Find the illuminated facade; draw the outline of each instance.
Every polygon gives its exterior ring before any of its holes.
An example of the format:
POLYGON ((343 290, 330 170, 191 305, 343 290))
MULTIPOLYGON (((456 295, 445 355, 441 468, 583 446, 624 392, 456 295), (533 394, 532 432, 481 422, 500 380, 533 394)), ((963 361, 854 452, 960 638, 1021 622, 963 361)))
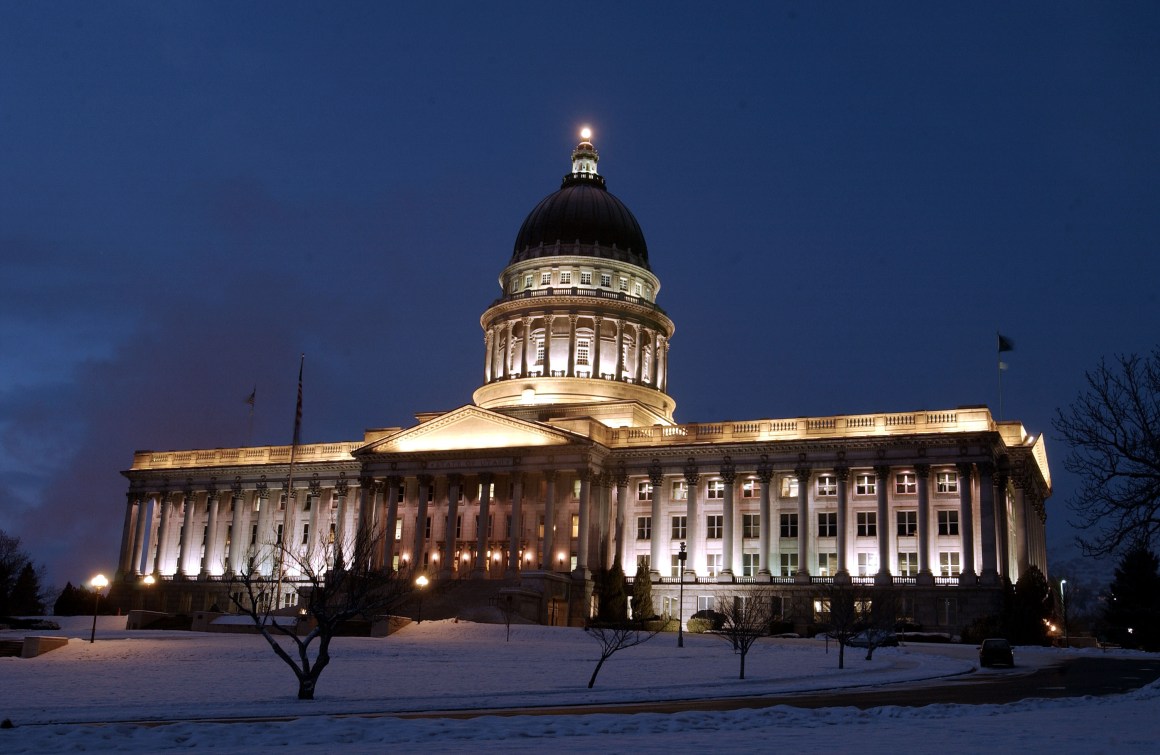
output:
POLYGON ((277 568, 264 546, 276 542, 322 555, 328 542, 349 545, 358 531, 384 533, 375 565, 457 582, 460 589, 499 579, 520 597, 522 613, 545 623, 581 623, 591 609, 592 573, 619 560, 631 577, 642 563, 653 581, 656 607, 677 615, 678 580, 686 583, 683 616, 713 605, 716 595, 752 584, 766 584, 781 596, 785 617, 803 626, 815 621, 814 606, 830 583, 854 582, 897 591, 908 619, 929 627, 956 631, 971 619, 996 610, 1004 578, 1014 581, 1033 564, 1046 573, 1044 526, 1051 481, 1042 436, 1031 435, 1017 422, 999 422, 981 408, 678 425, 667 389, 672 321, 658 304, 660 279, 652 272, 643 233, 630 211, 605 187, 596 150, 585 133, 561 187, 534 207, 518 234, 512 257, 500 276, 501 296, 484 311, 484 381, 470 404, 450 412, 419 415, 413 427, 368 430, 360 441, 299 446, 295 453, 292 495, 286 496, 290 446, 136 453, 131 467, 120 555, 118 597, 124 606, 186 612, 227 605, 228 577, 249 564, 266 573, 277 568), (677 554, 683 542, 689 551, 681 576, 677 554), (144 575, 159 582, 146 592, 144 575))

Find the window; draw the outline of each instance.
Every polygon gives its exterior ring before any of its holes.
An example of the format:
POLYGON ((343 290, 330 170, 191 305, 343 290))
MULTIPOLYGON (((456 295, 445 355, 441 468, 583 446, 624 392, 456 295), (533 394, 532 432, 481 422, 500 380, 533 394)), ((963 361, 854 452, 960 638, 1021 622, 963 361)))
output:
POLYGON ((670 576, 676 578, 681 576, 680 563, 679 555, 676 553, 671 554, 671 571, 670 576))
POLYGON ((258 528, 257 524, 253 524, 251 527, 251 534, 250 541, 249 545, 256 545, 257 542, 258 528))
POLYGON ((798 534, 798 517, 796 513, 782 513, 780 516, 780 537, 785 538, 796 538, 798 534))
POLYGON ((713 596, 705 595, 697 595, 697 611, 714 610, 715 606, 713 596))
POLYGON ((626 278, 622 277, 619 280, 619 290, 626 292, 628 291, 628 282, 626 278))
POLYGON ((936 489, 937 493, 958 493, 958 473, 955 471, 945 471, 936 473, 936 489))
POLYGON ((818 537, 837 537, 837 512, 818 512, 818 537))
POLYGON ((943 536, 955 536, 959 535, 959 530, 958 511, 948 510, 937 512, 938 522, 938 535, 943 536))
POLYGON ((309 541, 310 526, 309 523, 304 523, 302 528, 301 545, 308 545, 309 541))
POLYGON ((814 621, 820 623, 829 623, 831 619, 831 601, 827 598, 817 598, 813 600, 813 613, 814 621))
POLYGON ((759 569, 759 554, 755 553, 742 553, 742 576, 749 577, 756 576, 759 569))
POLYGON ((708 515, 706 518, 706 535, 707 539, 721 539, 723 528, 723 515, 708 515))
POLYGON ((917 575, 918 569, 918 562, 917 553, 913 552, 898 552, 898 569, 897 574, 901 576, 908 577, 917 575))
POLYGON ((602 273, 600 277, 600 285, 603 287, 611 287, 611 278, 610 274, 602 273))
POLYGON ((590 351, 589 341, 585 340, 581 340, 577 342, 577 365, 589 365, 590 363, 589 359, 590 351))
POLYGON ((857 474, 855 480, 855 495, 872 495, 876 494, 876 479, 874 475, 870 474, 857 474))
POLYGON ((832 475, 820 475, 817 480, 817 496, 836 496, 837 492, 836 477, 832 475))
MULTIPOLYGON (((545 515, 540 515, 538 520, 537 533, 537 538, 543 539, 545 532, 545 515)), ((457 522, 457 537, 459 537, 459 528, 460 526, 457 522)), ((461 517, 458 518, 461 520, 461 517)))
POLYGON ((716 577, 719 575, 722 568, 722 554, 716 553, 706 554, 706 563, 707 573, 709 577, 716 577))
POLYGON ((545 350, 544 341, 541 339, 536 339, 535 355, 535 364, 542 365, 544 361, 544 356, 545 350))
POLYGON ((832 576, 837 572, 838 564, 837 553, 818 553, 818 574, 821 576, 832 576))
POLYGON ((403 523, 403 517, 397 517, 395 525, 395 541, 401 541, 402 537, 403 523))
POLYGON ((646 480, 638 483, 637 488, 637 493, 638 501, 651 501, 653 497, 653 492, 652 483, 646 480))
POLYGON ((781 478, 780 487, 782 497, 797 497, 798 493, 798 479, 794 476, 785 476, 781 478))
POLYGON ((671 500, 676 501, 680 501, 687 500, 688 486, 687 480, 673 480, 671 491, 671 500))
POLYGON ((725 484, 723 480, 710 480, 707 485, 707 489, 706 498, 712 500, 720 500, 724 498, 725 484))
POLYGON ((532 286, 533 277, 531 274, 527 274, 524 279, 524 288, 529 290, 532 286))
POLYGON ((643 516, 637 518, 637 540, 651 540, 651 526, 652 520, 651 516, 643 516))
POLYGON ((313 496, 308 494, 305 498, 304 507, 303 511, 311 511, 312 506, 312 502, 313 496))
POLYGON ((583 272, 583 270, 580 274, 580 285, 592 285, 592 272, 583 272))
POLYGON ((742 482, 742 499, 754 499, 759 497, 760 485, 759 480, 753 479, 747 479, 742 482))
POLYGON ((798 569, 798 557, 796 553, 780 553, 781 569, 781 575, 787 577, 794 576, 798 569))
POLYGON ((571 517, 571 537, 575 539, 579 537, 579 515, 574 513, 571 517))
MULTIPOLYGON (((462 526, 462 515, 457 515, 455 525, 455 539, 463 539, 462 526)), ((542 537, 543 518, 541 516, 540 526, 541 528, 540 537, 542 537)))
POLYGON ((876 512, 857 512, 857 535, 861 537, 872 537, 877 535, 876 526, 876 512))
POLYGON ((641 285, 639 282, 634 284, 634 288, 633 290, 634 296, 639 297, 641 296, 641 285))
POLYGON ((559 273, 560 285, 571 285, 571 271, 562 271, 559 273))
POLYGON ((858 566, 858 576, 873 576, 877 570, 877 556, 873 553, 862 552, 857 554, 858 566))
POLYGON ((540 284, 543 286, 551 286, 551 272, 542 272, 541 275, 540 284))
POLYGON ((915 472, 903 472, 895 475, 895 493, 905 495, 917 493, 917 485, 915 472))
POLYGON ((743 538, 756 538, 760 537, 760 514, 742 514, 742 534, 743 538))
POLYGON ((956 551, 943 551, 939 553, 940 569, 940 575, 946 577, 953 577, 960 575, 960 562, 959 558, 960 554, 956 551))
POLYGON ((283 532, 284 524, 278 524, 276 534, 276 544, 282 544, 283 540, 283 532))
MULTIPOLYGON (((432 536, 432 520, 430 516, 427 516, 425 520, 424 527, 424 537, 429 540, 432 536)), ((489 535, 491 534, 489 530, 489 535)))
POLYGON ((686 527, 687 517, 682 515, 683 516, 673 516, 671 522, 671 539, 676 540, 686 540, 686 527))
POLYGON ((913 510, 897 510, 896 517, 897 528, 896 532, 897 536, 915 536, 917 529, 917 511, 913 510))

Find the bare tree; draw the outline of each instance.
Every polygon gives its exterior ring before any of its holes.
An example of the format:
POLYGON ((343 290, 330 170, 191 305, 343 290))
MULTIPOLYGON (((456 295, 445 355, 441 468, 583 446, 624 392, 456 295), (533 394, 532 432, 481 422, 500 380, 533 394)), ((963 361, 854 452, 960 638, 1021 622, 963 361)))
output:
POLYGON ((721 596, 717 600, 718 612, 725 617, 722 628, 714 634, 730 641, 736 654, 740 655, 740 666, 739 679, 745 679, 745 666, 747 655, 757 639, 770 634, 772 622, 775 617, 773 593, 766 588, 752 588, 721 596))
POLYGON ((867 661, 871 661, 874 650, 888 642, 892 644, 897 644, 897 637, 894 632, 898 618, 901 601, 900 593, 894 589, 877 587, 871 592, 866 620, 867 661))
POLYGON ((655 637, 660 632, 659 628, 647 630, 642 622, 629 622, 625 621, 607 624, 599 623, 591 623, 585 627, 585 632, 599 643, 601 648, 601 654, 588 684, 589 690, 593 687, 598 674, 606 660, 619 651, 641 644, 655 637))
POLYGON ((839 643, 839 669, 844 669, 844 653, 849 642, 868 622, 870 601, 865 588, 856 584, 831 584, 825 599, 824 610, 828 608, 829 622, 828 636, 839 643))
POLYGON ((380 535, 358 537, 349 554, 349 564, 344 563, 342 550, 330 542, 310 551, 302 551, 280 544, 273 546, 274 558, 267 562, 279 565, 274 574, 264 576, 252 566, 230 580, 230 598, 234 605, 250 618, 276 654, 293 670, 298 680, 298 699, 313 699, 319 676, 329 663, 331 641, 344 623, 357 617, 369 620, 388 612, 409 598, 412 583, 407 574, 371 568, 372 556, 379 550, 380 535), (312 625, 309 631, 300 636, 297 622, 278 621, 276 614, 280 595, 287 589, 297 589, 304 601, 298 610, 312 625), (317 649, 312 652, 311 647, 317 639, 317 649))
POLYGON ((1064 467, 1080 479, 1080 487, 1068 504, 1079 520, 1073 523, 1093 534, 1077 540, 1087 555, 1106 556, 1126 548, 1151 547, 1160 539, 1160 346, 1144 359, 1136 355, 1117 357, 1112 365, 1103 362, 1086 376, 1087 387, 1067 409, 1059 409, 1053 427, 1071 447, 1064 467))

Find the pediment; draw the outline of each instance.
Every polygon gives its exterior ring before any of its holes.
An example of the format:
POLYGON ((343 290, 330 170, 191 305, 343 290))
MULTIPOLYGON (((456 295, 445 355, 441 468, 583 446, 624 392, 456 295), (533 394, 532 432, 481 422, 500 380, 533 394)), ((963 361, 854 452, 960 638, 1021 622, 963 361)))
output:
POLYGON ((574 439, 570 434, 538 423, 517 419, 473 406, 465 406, 363 447, 355 454, 382 453, 405 453, 569 445, 574 439))

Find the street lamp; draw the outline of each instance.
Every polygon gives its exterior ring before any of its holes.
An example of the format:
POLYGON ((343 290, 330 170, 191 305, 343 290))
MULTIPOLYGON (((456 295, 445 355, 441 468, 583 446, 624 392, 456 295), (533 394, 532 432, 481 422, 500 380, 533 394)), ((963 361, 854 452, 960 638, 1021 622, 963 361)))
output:
POLYGON ((1065 588, 1067 581, 1066 579, 1060 579, 1060 594, 1063 618, 1064 642, 1065 648, 1069 648, 1068 614, 1067 613, 1067 602, 1065 588))
POLYGON ((428 578, 424 575, 420 575, 415 581, 418 591, 419 596, 418 600, 417 623, 421 623, 422 619, 421 610, 422 612, 422 605, 423 591, 429 582, 428 578))
POLYGON ((102 574, 98 574, 92 578, 90 583, 94 590, 95 597, 92 630, 90 638, 90 643, 95 642, 95 632, 101 592, 109 583, 107 578, 102 574))
POLYGON ((684 647, 683 638, 683 579, 684 569, 687 558, 686 543, 681 541, 678 555, 679 569, 679 602, 678 609, 679 613, 678 628, 678 640, 677 645, 680 649, 684 647))

